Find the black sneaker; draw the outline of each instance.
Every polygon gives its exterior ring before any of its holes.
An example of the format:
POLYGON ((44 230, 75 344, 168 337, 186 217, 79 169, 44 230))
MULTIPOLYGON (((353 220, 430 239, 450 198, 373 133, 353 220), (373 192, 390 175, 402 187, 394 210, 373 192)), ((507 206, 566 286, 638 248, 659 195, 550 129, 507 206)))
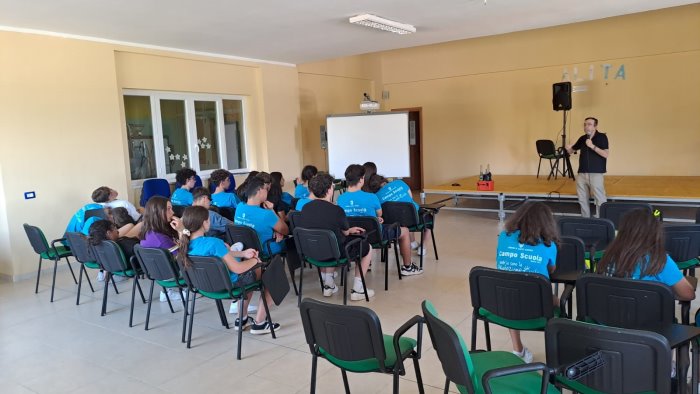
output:
MULTIPOLYGON (((248 316, 244 318, 243 317, 242 329, 245 330, 248 326, 249 322, 253 327, 254 325, 254 321, 252 317, 248 316)), ((237 331, 239 330, 240 318, 235 318, 234 330, 237 331)))
POLYGON ((401 269, 401 275, 404 276, 408 276, 419 275, 423 273, 423 270, 419 268, 419 267, 412 263, 408 266, 403 266, 401 269))
MULTIPOLYGON (((254 322, 253 323, 251 327, 251 334, 258 335, 266 334, 271 332, 271 329, 270 324, 266 319, 263 323, 259 324, 258 324, 254 322)), ((273 322, 272 324, 274 328, 275 332, 277 332, 280 328, 281 327, 279 323, 275 323, 273 322)))

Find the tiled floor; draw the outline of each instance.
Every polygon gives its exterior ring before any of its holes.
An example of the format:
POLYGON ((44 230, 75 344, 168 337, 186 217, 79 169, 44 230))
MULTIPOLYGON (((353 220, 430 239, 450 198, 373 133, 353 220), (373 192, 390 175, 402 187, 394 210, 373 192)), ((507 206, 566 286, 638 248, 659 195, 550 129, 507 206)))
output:
MULTIPOLYGON (((170 314, 166 303, 154 302, 149 332, 144 330, 146 306, 138 302, 135 313, 135 327, 128 328, 131 282, 119 283, 120 295, 110 291, 107 316, 100 317, 102 283, 95 281, 92 272, 93 285, 100 286, 94 294, 84 285, 80 306, 75 305, 76 287, 67 269, 58 273, 55 303, 49 303, 51 271, 43 272, 39 294, 34 294, 34 280, 0 284, 0 385, 2 393, 77 393, 120 392, 139 393, 162 392, 189 393, 196 392, 305 393, 309 391, 311 360, 303 332, 295 298, 292 291, 282 305, 271 310, 274 319, 283 325, 277 339, 245 333, 243 340, 243 360, 236 360, 236 331, 222 327, 212 301, 198 299, 191 350, 180 342, 182 304, 177 305, 176 314, 170 314)), ((425 299, 432 300, 443 318, 457 327, 468 341, 471 311, 467 278, 470 268, 476 265, 493 266, 498 225, 494 214, 473 214, 443 210, 439 215, 436 234, 438 241, 440 260, 436 261, 431 251, 425 259, 425 274, 399 281, 392 266, 388 293, 383 290, 384 267, 376 262, 369 276, 369 285, 377 293, 370 303, 356 302, 351 304, 370 306, 380 317, 384 332, 391 333, 412 316, 420 313, 420 302, 425 299)), ((426 332, 420 364, 427 393, 441 393, 445 378, 426 332)), ((377 374, 349 374, 351 391, 358 393, 390 393, 392 386, 392 376, 377 374)), ((321 393, 343 392, 340 371, 322 359, 319 363, 317 391, 321 393)), ((536 360, 544 360, 543 333, 523 333, 523 341, 533 351, 536 360)), ((506 329, 493 327, 491 331, 494 349, 510 350, 510 341, 506 329)), ((401 383, 401 393, 417 392, 414 371, 410 368, 401 383)), ((330 299, 322 297, 318 288, 309 285, 304 292, 305 296, 342 303, 341 291, 330 299)), ((305 283, 316 283, 315 272, 307 271, 305 283)), ((480 324, 479 347, 484 348, 483 328, 480 324)), ((235 317, 228 315, 231 324, 235 317)))

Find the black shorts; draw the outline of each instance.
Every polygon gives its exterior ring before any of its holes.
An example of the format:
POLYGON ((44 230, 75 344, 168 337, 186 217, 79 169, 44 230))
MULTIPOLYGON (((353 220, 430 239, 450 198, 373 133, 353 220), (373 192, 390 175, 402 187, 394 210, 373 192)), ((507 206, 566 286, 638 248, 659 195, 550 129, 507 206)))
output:
POLYGON ((238 279, 234 282, 232 282, 233 286, 236 287, 243 287, 251 284, 257 281, 256 277, 255 270, 250 270, 238 275, 238 279))
MULTIPOLYGON (((345 249, 344 245, 341 249, 341 255, 344 257, 348 257, 352 260, 359 258, 357 257, 364 257, 371 252, 371 246, 365 239, 359 242, 352 245, 348 250, 349 256, 345 256, 345 249), (360 256, 360 250, 362 251, 362 255, 360 256)), ((346 245, 356 238, 349 236, 346 240, 345 245, 346 245)))
POLYGON ((401 227, 395 227, 383 226, 382 229, 382 239, 385 240, 391 240, 395 239, 399 237, 401 233, 401 227))

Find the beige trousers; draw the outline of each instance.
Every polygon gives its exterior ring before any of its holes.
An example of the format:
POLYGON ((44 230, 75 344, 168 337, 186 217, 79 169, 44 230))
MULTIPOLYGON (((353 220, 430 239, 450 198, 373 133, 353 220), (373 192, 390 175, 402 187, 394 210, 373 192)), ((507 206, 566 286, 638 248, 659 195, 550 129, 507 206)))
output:
POLYGON ((607 201, 604 183, 604 174, 600 173, 578 173, 576 179, 576 185, 579 204, 580 204, 582 217, 591 217, 590 210, 590 198, 592 193, 596 206, 596 217, 598 213, 600 206, 607 201))

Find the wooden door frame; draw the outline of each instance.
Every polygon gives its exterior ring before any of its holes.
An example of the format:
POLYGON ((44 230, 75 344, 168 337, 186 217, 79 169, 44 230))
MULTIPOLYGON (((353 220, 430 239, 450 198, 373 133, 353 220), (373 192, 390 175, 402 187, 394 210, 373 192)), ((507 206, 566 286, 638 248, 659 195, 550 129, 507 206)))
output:
POLYGON ((420 165, 420 183, 419 188, 422 193, 424 186, 424 170, 423 151, 422 147, 423 145, 424 133, 423 124, 422 107, 408 107, 404 108, 392 108, 391 111, 394 112, 406 111, 409 112, 419 112, 419 126, 421 135, 419 141, 418 147, 419 151, 420 165))

